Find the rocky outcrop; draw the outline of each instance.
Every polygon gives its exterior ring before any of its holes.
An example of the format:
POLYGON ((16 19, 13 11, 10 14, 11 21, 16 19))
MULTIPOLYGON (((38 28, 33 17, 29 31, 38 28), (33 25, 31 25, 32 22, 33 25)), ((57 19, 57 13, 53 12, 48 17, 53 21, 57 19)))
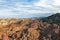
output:
MULTIPOLYGON (((29 19, 29 18, 26 18, 26 19, 15 19, 15 18, 11 18, 11 19, 10 18, 7 18, 7 19, 0 19, 0 38, 1 40, 60 40, 60 25, 59 25, 60 21, 59 22, 57 22, 57 18, 56 21, 54 21, 54 23, 53 22, 52 16, 47 17, 46 19, 44 18, 44 19, 39 19, 39 18, 31 18, 29 19), (51 20, 48 20, 51 19, 51 20), (50 21, 50 22, 49 21, 50 21), (52 23, 51 22, 52 22, 52 23), (57 23, 56 22, 57 22, 57 23)), ((56 18, 56 14, 55 15, 53 15, 54 19, 56 18)), ((58 18, 59 18, 59 15, 58 18)))

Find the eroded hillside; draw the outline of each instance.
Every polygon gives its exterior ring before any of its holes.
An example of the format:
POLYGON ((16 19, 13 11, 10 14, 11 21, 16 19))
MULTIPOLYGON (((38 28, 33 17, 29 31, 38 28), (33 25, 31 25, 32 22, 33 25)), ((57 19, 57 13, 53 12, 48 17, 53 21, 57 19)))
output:
MULTIPOLYGON (((20 19, 10 18, 3 19, 5 18, 1 19, 0 20, 0 39, 3 40, 60 40, 60 25, 55 23, 51 23, 40 19, 38 18, 33 18, 27 19, 29 18, 24 19, 20 19)), ((49 21, 49 20, 48 19, 48 21, 49 21)))

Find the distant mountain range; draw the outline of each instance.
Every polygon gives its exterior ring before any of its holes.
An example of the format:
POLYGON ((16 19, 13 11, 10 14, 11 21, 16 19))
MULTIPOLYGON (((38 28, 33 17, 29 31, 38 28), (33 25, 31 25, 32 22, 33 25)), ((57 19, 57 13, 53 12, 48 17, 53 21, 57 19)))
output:
POLYGON ((0 15, 0 18, 28 18, 39 17, 46 17, 52 15, 54 13, 35 13, 31 14, 25 14, 17 15, 19 14, 15 15, 16 14, 12 15, 0 15))
POLYGON ((41 19, 46 22, 53 23, 60 24, 60 13, 55 13, 57 14, 54 14, 50 16, 43 18, 41 19))

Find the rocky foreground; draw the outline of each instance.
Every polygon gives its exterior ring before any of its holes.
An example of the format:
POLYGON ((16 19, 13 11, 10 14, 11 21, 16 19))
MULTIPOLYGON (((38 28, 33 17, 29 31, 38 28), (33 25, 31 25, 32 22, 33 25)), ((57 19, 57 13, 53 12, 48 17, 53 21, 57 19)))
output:
MULTIPOLYGON (((0 19, 0 40, 60 40, 60 24, 58 24, 58 22, 57 23, 55 23, 58 20, 54 21, 53 23, 51 18, 49 18, 50 19, 50 21, 48 20, 48 18, 47 19, 44 18, 44 19, 40 19, 40 18, 30 18, 30 19, 29 18, 26 18, 26 19, 6 18, 6 19, 3 18, 3 19, 0 19), (45 19, 45 20, 44 19, 45 19)), ((54 16, 55 17, 59 18, 60 17, 54 16)), ((54 19, 55 20, 55 18, 54 19)), ((59 23, 60 23, 60 22, 59 23)))

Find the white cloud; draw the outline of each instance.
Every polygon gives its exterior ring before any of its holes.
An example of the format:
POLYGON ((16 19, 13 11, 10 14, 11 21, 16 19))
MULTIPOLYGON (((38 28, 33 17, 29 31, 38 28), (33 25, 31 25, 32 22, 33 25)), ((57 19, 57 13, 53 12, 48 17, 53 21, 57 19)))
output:
POLYGON ((60 6, 60 0, 52 0, 54 1, 53 4, 53 5, 60 6))
POLYGON ((26 1, 26 2, 24 2, 22 1, 22 3, 18 1, 16 2, 16 1, 10 1, 9 2, 5 0, 0 0, 0 15, 30 15, 30 14, 37 14, 37 13, 40 13, 41 14, 41 13, 56 13, 56 12, 60 12, 60 0, 40 0, 36 2, 36 1, 35 2, 28 2, 26 1), (26 2, 27 2, 27 3, 26 2), (24 4, 25 3, 25 4, 24 4))

